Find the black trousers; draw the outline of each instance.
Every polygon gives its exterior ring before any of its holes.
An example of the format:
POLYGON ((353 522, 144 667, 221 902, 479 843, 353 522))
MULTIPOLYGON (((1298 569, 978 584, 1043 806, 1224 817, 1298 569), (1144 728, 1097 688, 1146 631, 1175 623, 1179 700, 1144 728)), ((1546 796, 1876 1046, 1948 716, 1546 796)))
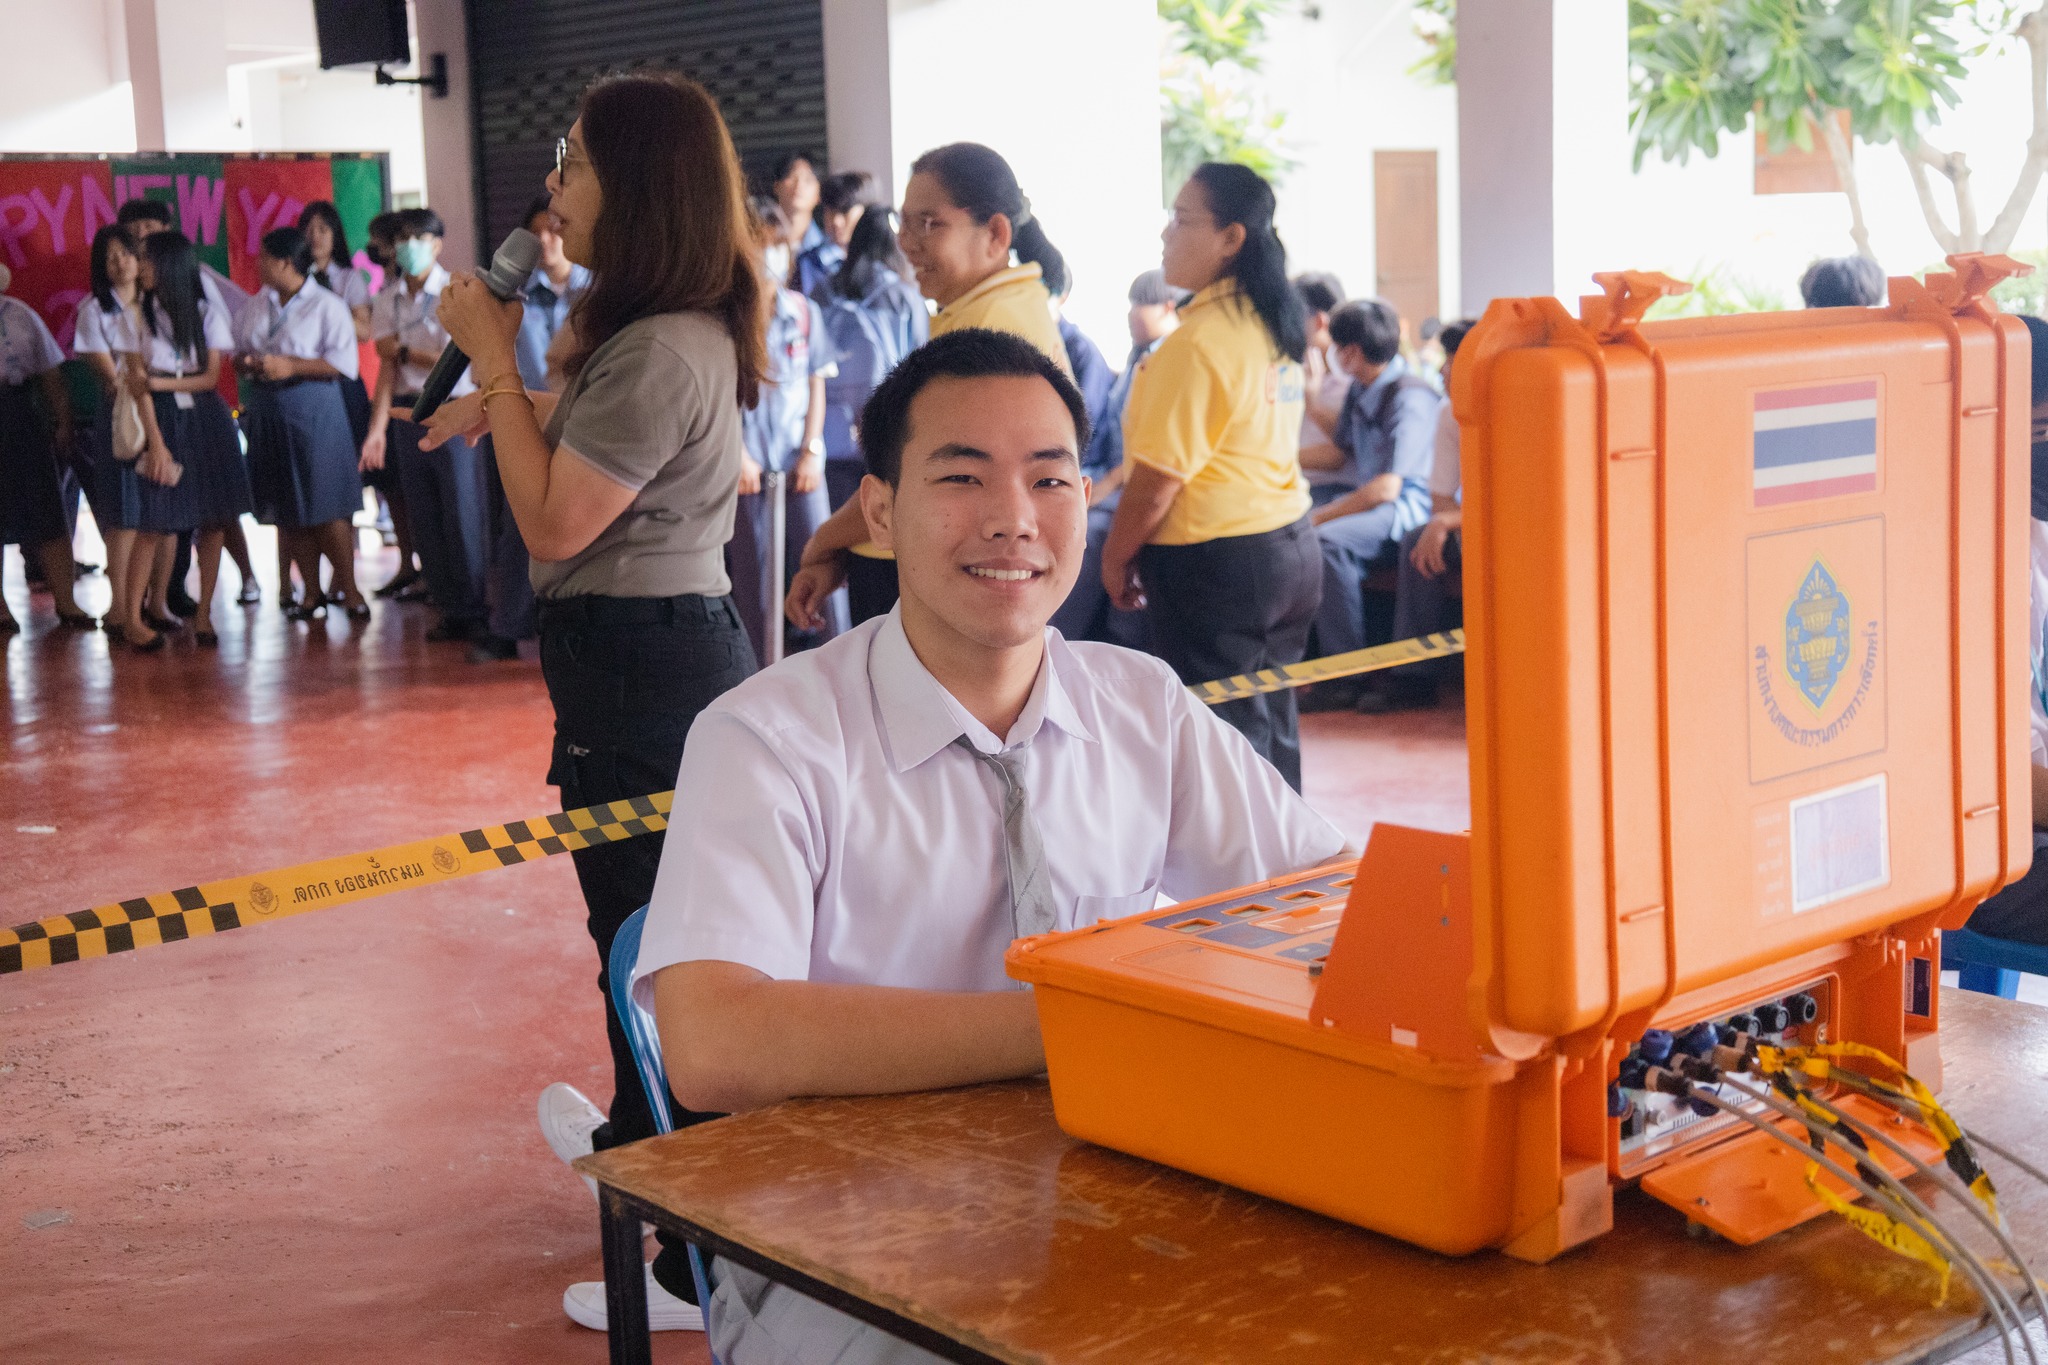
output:
MULTIPOLYGON (((1316 533, 1306 518, 1271 532, 1186 545, 1147 545, 1140 551, 1138 567, 1146 591, 1153 650, 1189 685, 1301 661, 1322 595, 1322 555, 1316 533)), ((1302 786, 1295 693, 1283 691, 1215 706, 1216 714, 1243 734, 1298 792, 1302 786)))
MULTIPOLYGON (((756 671, 755 655, 729 597, 617 598, 584 596, 540 603, 540 641, 543 675, 557 716, 549 782, 559 787, 564 810, 673 789, 688 729, 705 705, 756 671)), ((588 913, 588 928, 597 951, 599 988, 606 1001, 607 1036, 615 1069, 609 1121, 593 1135, 599 1150, 649 1137, 657 1132, 627 1040, 612 1004, 606 967, 619 927, 650 898, 666 838, 654 834, 572 853, 588 913)), ((672 1292, 694 1302, 694 1288, 681 1241, 664 1238, 654 1266, 657 1280, 672 1292)), ((678 1128, 716 1116, 686 1111, 669 1098, 678 1128)))
POLYGON ((2039 945, 2048 945, 2048 831, 2035 830, 2034 835, 2034 857, 2031 867, 2023 877, 1979 905, 1965 926, 1970 930, 1987 936, 2039 945))

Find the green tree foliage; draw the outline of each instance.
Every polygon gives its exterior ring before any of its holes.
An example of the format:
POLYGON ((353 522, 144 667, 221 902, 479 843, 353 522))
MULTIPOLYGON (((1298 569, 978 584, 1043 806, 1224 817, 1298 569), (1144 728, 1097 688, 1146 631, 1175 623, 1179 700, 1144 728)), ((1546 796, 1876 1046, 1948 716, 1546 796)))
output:
POLYGON ((2021 39, 2035 61, 2037 93, 2048 44, 2037 0, 1630 0, 1631 116, 1637 167, 1650 152, 1683 165, 1692 152, 1717 155, 1722 133, 1744 133, 1753 114, 1772 149, 1811 149, 1817 130, 1837 168, 1852 209, 1852 235, 1860 251, 1870 254, 1854 174, 1851 140, 1897 147, 1913 172, 1924 217, 1943 250, 2002 250, 2008 246, 2048 164, 2048 107, 2038 95, 2027 166, 1992 229, 1979 232, 1966 160, 1931 147, 1927 137, 1957 100, 1968 58, 2021 39), (1956 223, 1947 224, 1927 182, 1930 169, 1950 180, 1956 223), (1838 132, 1835 111, 1847 112, 1850 137, 1838 132))
POLYGON ((1195 167, 1206 161, 1241 162, 1275 183, 1297 164, 1283 152, 1284 114, 1265 109, 1246 78, 1259 70, 1268 21, 1282 10, 1290 0, 1159 0, 1158 11, 1169 34, 1161 72, 1161 137, 1163 197, 1171 198, 1195 167))
POLYGON ((1455 23, 1456 0, 1414 0, 1412 27, 1415 35, 1426 47, 1425 55, 1408 68, 1408 73, 1431 85, 1450 85, 1455 83, 1457 46, 1455 23))

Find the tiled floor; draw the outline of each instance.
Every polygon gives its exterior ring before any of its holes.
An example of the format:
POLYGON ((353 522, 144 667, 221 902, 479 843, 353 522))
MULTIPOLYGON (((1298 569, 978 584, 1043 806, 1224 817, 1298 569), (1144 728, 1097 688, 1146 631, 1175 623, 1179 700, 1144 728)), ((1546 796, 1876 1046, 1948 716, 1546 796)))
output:
MULTIPOLYGON (((561 1288, 599 1273, 594 1209, 582 1186, 549 1155, 533 1124, 533 1098, 549 1080, 570 1079, 601 1099, 608 1080, 594 958, 569 864, 552 860, 223 935, 0 980, 0 1361, 23 1362, 602 1361, 605 1341, 561 1317, 561 1288)), ((456 647, 425 644, 426 612, 379 603, 370 624, 287 625, 273 605, 216 611, 221 647, 201 652, 185 638, 155 657, 112 651, 105 637, 54 632, 46 599, 28 603, 13 552, 7 554, 8 599, 30 630, 4 643, 9 739, 0 799, 0 920, 10 924, 155 890, 545 812, 549 708, 532 663, 470 666, 456 647)), ((1467 823, 1461 713, 1449 708, 1395 719, 1313 716, 1305 724, 1309 797, 1354 836, 1380 818, 1454 830, 1467 823)), ((657 1352, 664 1361, 702 1361, 702 1338, 667 1335, 657 1352)))

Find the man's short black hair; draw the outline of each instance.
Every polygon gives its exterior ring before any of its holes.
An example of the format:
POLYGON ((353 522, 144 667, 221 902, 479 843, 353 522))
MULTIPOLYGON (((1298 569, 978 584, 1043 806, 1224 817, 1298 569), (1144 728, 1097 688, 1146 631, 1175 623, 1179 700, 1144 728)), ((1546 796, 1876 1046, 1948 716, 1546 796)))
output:
POLYGON ((397 239, 427 235, 445 238, 445 227, 439 216, 429 208, 420 207, 400 210, 396 232, 397 239))
POLYGON ((173 225, 174 219, 171 207, 161 201, 144 198, 133 198, 123 203, 117 211, 116 220, 119 225, 126 226, 139 221, 146 221, 160 223, 167 227, 173 225))
POLYGON ((1337 276, 1329 272, 1309 271, 1295 277, 1293 284, 1307 311, 1328 315, 1334 311, 1346 300, 1343 288, 1337 276))
POLYGON ((915 397, 932 382, 944 378, 1037 377, 1044 379, 1062 400, 1074 422, 1077 454, 1088 444, 1089 426, 1085 400, 1068 376, 1038 348, 1015 334, 971 327, 937 337, 907 355, 872 392, 859 417, 859 434, 867 470, 893 487, 899 484, 903 454, 909 434, 909 412, 915 397))
POLYGON ((1328 326, 1332 343, 1336 346, 1357 346, 1370 364, 1386 365, 1399 353, 1400 333, 1399 317, 1392 305, 1379 298, 1364 298, 1343 304, 1330 315, 1328 326))
POLYGON ((1810 308, 1857 306, 1871 307, 1883 305, 1886 295, 1886 279, 1877 262, 1861 255, 1818 260, 1812 263, 1800 278, 1799 287, 1805 305, 1810 308))

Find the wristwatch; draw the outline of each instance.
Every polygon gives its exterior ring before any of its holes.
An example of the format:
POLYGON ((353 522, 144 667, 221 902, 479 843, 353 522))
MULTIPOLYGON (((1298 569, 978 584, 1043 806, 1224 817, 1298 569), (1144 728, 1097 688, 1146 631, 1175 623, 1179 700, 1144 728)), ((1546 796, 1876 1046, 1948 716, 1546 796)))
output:
POLYGON ((822 457, 826 454, 826 448, 822 436, 807 441, 803 447, 804 452, 809 455, 822 457))

